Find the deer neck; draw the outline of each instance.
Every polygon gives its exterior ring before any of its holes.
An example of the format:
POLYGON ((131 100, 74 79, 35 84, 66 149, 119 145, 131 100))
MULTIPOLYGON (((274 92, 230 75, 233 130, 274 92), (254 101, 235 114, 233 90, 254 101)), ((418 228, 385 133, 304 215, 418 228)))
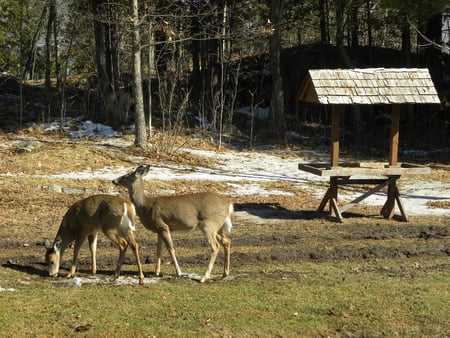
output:
POLYGON ((130 197, 131 200, 136 207, 136 208, 140 208, 145 207, 146 201, 146 197, 144 192, 144 188, 142 179, 139 179, 128 189, 130 197))

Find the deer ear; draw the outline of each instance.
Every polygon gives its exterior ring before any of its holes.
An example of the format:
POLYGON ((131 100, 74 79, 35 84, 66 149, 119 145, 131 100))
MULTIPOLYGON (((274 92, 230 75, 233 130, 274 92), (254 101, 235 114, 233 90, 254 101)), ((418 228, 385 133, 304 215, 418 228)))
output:
POLYGON ((51 249, 52 247, 50 240, 47 238, 45 238, 43 244, 46 249, 51 249))
POLYGON ((142 165, 138 167, 135 171, 136 176, 144 176, 148 173, 150 166, 148 165, 142 165))
POLYGON ((56 252, 60 250, 62 245, 62 240, 59 240, 55 242, 53 246, 53 248, 55 251, 56 252))

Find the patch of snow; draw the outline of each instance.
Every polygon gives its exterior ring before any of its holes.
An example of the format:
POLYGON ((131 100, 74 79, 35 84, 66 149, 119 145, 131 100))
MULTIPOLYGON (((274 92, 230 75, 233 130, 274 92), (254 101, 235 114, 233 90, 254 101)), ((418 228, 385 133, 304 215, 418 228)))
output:
MULTIPOLYGON (((319 198, 323 197, 328 186, 328 178, 311 174, 298 169, 298 163, 311 162, 311 157, 316 161, 326 161, 330 156, 320 152, 283 153, 270 153, 263 151, 239 151, 229 150, 222 152, 186 148, 181 150, 203 157, 214 159, 209 166, 195 166, 171 164, 170 165, 160 164, 151 166, 149 173, 144 179, 149 180, 155 179, 168 181, 185 180, 202 180, 226 182, 233 190, 232 195, 289 195, 289 192, 266 188, 264 182, 289 182, 295 187, 310 191, 312 195, 319 198)), ((450 217, 450 209, 431 208, 426 205, 431 201, 450 201, 450 182, 428 181, 419 180, 412 176, 403 176, 399 181, 399 189, 404 206, 408 215, 441 215, 450 217)), ((36 177, 56 178, 84 180, 97 179, 112 180, 135 168, 137 165, 128 167, 106 167, 100 170, 88 170, 77 172, 49 175, 36 175, 36 177)), ((83 124, 84 134, 78 133, 78 138, 91 132, 97 136, 102 135, 107 137, 115 134, 112 129, 86 120, 83 124)), ((360 203, 382 207, 386 199, 386 193, 382 191, 370 196, 360 203)), ((364 191, 351 191, 340 188, 339 203, 349 202, 361 195, 364 191)), ((112 142, 125 146, 130 143, 120 138, 105 138, 103 143, 108 144, 112 142)), ((0 173, 0 176, 24 176, 25 174, 0 173)), ((143 159, 133 159, 138 163, 143 159)))
POLYGON ((6 288, 0 287, 0 292, 12 292, 17 291, 13 288, 6 288))
POLYGON ((73 138, 87 137, 110 137, 115 136, 118 134, 110 127, 102 124, 96 123, 91 122, 93 121, 84 121, 83 124, 82 129, 77 131, 74 131, 70 133, 73 138))
POLYGON ((269 118, 270 114, 270 107, 257 107, 256 109, 249 106, 245 106, 247 107, 241 107, 235 110, 235 114, 241 114, 246 115, 250 117, 254 114, 256 119, 263 120, 265 120, 269 118))
POLYGON ((228 183, 228 186, 232 187, 234 190, 234 194, 239 195, 257 195, 261 196, 280 195, 292 196, 293 194, 292 193, 274 189, 269 190, 265 188, 259 184, 255 183, 249 184, 244 184, 228 183))
MULTIPOLYGON (((95 123, 89 120, 80 122, 76 119, 68 119, 63 127, 73 138, 92 137, 100 137, 107 138, 112 137, 120 135, 109 126, 99 123, 95 123), (75 131, 71 130, 75 126, 78 128, 75 131)), ((45 132, 54 131, 61 129, 61 124, 57 121, 52 121, 43 125, 43 129, 45 132)))
MULTIPOLYGON (((100 284, 123 285, 139 285, 139 279, 136 277, 124 276, 120 276, 114 281, 110 278, 106 277, 86 276, 78 276, 71 278, 59 278, 51 282, 65 287, 71 287, 75 288, 80 287, 84 284, 100 284)), ((162 278, 144 278, 144 284, 155 284, 160 282, 162 278)))
MULTIPOLYGON (((434 208, 427 207, 427 203, 435 201, 450 201, 450 183, 418 181, 408 177, 399 179, 399 190, 401 199, 406 210, 407 215, 425 215, 446 216, 450 217, 450 209, 434 208)), ((373 206, 383 206, 386 201, 386 193, 382 191, 372 195, 365 199, 362 203, 373 206)), ((356 192, 343 194, 343 199, 348 202, 360 196, 363 192, 357 193, 356 192)))

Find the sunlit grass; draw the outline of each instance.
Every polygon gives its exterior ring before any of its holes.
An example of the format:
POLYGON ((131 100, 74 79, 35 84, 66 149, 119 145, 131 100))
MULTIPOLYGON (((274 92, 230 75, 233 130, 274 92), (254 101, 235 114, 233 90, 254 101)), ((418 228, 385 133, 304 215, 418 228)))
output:
POLYGON ((0 310, 0 322, 3 332, 13 332, 18 335, 58 336, 71 335, 80 331, 89 336, 181 336, 185 337, 214 336, 266 337, 279 336, 289 337, 300 336, 349 335, 364 336, 444 336, 450 333, 450 319, 449 260, 444 258, 417 261, 402 260, 350 261, 257 266, 241 267, 233 270, 234 279, 226 281, 216 281, 203 284, 183 279, 164 278, 159 284, 113 286, 108 284, 86 284, 79 287, 63 287, 64 283, 56 283, 50 279, 34 277, 23 280, 23 274, 5 269, 1 275, 1 287, 12 287, 16 291, 2 292, 2 306, 0 310))

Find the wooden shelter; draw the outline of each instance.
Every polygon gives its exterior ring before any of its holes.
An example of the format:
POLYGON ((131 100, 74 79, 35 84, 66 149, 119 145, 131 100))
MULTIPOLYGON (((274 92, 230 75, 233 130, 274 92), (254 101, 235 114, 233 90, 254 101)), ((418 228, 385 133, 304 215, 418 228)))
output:
POLYGON ((393 218, 395 211, 395 203, 397 202, 402 218, 407 221, 406 212, 402 204, 397 186, 397 180, 404 174, 426 174, 431 172, 430 167, 398 162, 398 151, 400 112, 402 104, 439 104, 440 101, 429 73, 427 69, 405 69, 365 68, 367 69, 332 69, 310 70, 304 80, 299 92, 297 100, 305 102, 332 105, 331 128, 331 158, 329 164, 323 163, 299 164, 299 169, 321 176, 330 177, 330 185, 319 207, 319 211, 323 210, 328 202, 330 207, 330 213, 335 215, 339 222, 343 220, 341 213, 347 210, 372 194, 388 185, 387 199, 381 211, 382 215, 387 218, 393 218), (339 130, 341 109, 343 105, 376 105, 392 105, 391 130, 388 163, 339 163, 339 130), (375 187, 341 208, 337 204, 339 186, 348 184, 365 185, 376 185, 375 187), (375 177, 381 176, 384 178, 351 178, 352 176, 375 177))

